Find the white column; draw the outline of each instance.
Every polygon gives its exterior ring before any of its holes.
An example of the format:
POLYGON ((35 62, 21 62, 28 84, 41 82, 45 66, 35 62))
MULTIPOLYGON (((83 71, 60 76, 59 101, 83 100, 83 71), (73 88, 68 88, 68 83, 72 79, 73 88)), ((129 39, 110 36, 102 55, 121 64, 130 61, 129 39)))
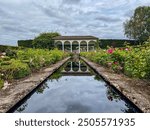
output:
POLYGON ((62 49, 64 52, 64 41, 62 41, 62 49))
POLYGON ((70 41, 70 45, 71 51, 72 53, 72 41, 70 41))
POLYGON ((79 60, 79 70, 77 71, 81 71, 81 64, 79 60))
POLYGON ((87 53, 89 50, 89 46, 87 41, 87 53))
POLYGON ((88 66, 86 72, 89 72, 88 66))
POLYGON ((71 63, 71 70, 69 71, 73 71, 72 65, 72 61, 71 63))
POLYGON ((80 41, 79 43, 79 54, 80 52, 80 41))

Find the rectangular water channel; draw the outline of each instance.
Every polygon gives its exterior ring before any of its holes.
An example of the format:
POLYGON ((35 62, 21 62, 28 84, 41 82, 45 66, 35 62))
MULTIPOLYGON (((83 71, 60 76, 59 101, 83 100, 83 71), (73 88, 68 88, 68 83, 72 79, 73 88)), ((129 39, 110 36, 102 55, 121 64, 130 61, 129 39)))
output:
POLYGON ((135 105, 130 102, 122 95, 117 92, 113 87, 109 85, 99 76, 88 66, 81 60, 70 60, 66 63, 58 70, 53 74, 31 94, 25 99, 16 106, 11 112, 20 113, 105 113, 129 113, 140 112, 140 111, 135 105))

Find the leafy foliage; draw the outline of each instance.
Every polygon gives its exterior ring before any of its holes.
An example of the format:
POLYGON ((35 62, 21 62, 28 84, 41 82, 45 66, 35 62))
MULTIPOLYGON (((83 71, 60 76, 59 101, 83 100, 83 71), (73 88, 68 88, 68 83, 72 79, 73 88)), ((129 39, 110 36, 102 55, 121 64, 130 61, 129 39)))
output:
POLYGON ((19 60, 11 59, 9 63, 10 64, 2 64, 0 70, 0 72, 4 75, 4 79, 7 79, 5 80, 10 79, 16 79, 24 77, 30 74, 31 71, 29 67, 26 63, 23 63, 19 60))
POLYGON ((0 45, 0 52, 4 52, 8 49, 15 50, 20 49, 16 46, 10 46, 4 45, 0 45))
POLYGON ((15 51, 10 49, 7 49, 5 50, 6 56, 12 57, 10 58, 15 58, 17 55, 15 51))
POLYGON ((0 77, 0 89, 3 87, 4 83, 4 82, 0 77))
POLYGON ((53 32, 49 33, 42 33, 37 37, 33 40, 33 46, 34 48, 38 48, 45 49, 43 48, 50 49, 54 49, 55 47, 54 43, 53 38, 57 36, 60 36, 60 34, 56 32, 53 32))
POLYGON ((136 9, 133 16, 129 19, 131 20, 127 20, 124 24, 125 35, 130 38, 131 38, 143 41, 147 40, 150 35, 150 7, 148 6, 142 6, 144 7, 140 7, 136 8, 136 9))
POLYGON ((15 52, 16 56, 14 57, 10 56, 6 56, 0 57, 0 74, 2 74, 0 78, 0 83, 1 87, 3 84, 3 80, 8 80, 17 79, 25 77, 30 74, 31 74, 32 71, 34 71, 38 70, 43 67, 53 64, 60 60, 61 60, 66 57, 69 56, 68 53, 63 52, 56 49, 51 51, 42 49, 31 49, 25 48, 27 49, 17 50, 15 52))
POLYGON ((107 50, 100 50, 96 52, 85 52, 81 53, 81 55, 91 60, 92 61, 102 65, 111 69, 118 73, 123 73, 127 75, 128 76, 138 78, 146 78, 150 79, 150 40, 146 42, 145 43, 143 46, 140 46, 135 48, 128 46, 124 49, 118 48, 110 48, 107 50))
POLYGON ((51 51, 47 50, 39 49, 27 49, 25 50, 20 50, 17 52, 18 60, 19 58, 22 62, 27 63, 32 70, 36 70, 40 68, 54 63, 62 59, 67 56, 67 53, 60 51, 56 49, 51 51))

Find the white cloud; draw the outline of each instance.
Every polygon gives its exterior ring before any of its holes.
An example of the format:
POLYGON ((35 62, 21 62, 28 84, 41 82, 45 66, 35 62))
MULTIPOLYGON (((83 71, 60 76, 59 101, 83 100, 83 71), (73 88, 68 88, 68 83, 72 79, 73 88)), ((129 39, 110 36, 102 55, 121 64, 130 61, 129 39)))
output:
POLYGON ((63 35, 94 35, 101 38, 125 38, 122 25, 125 20, 132 16, 135 8, 139 6, 146 5, 150 5, 149 0, 108 0, 93 0, 10 0, 0 0, 0 44, 16 45, 17 40, 24 39, 32 39, 37 35, 42 32, 53 31, 59 31, 63 35))

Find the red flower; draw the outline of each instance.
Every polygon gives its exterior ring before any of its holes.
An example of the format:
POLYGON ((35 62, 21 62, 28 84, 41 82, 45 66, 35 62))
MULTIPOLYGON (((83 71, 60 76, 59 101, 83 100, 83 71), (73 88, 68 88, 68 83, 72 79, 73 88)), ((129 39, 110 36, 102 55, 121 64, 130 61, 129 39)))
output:
POLYGON ((112 49, 110 49, 106 51, 110 54, 112 54, 114 50, 112 49))
POLYGON ((114 64, 118 64, 118 62, 114 62, 114 64))

